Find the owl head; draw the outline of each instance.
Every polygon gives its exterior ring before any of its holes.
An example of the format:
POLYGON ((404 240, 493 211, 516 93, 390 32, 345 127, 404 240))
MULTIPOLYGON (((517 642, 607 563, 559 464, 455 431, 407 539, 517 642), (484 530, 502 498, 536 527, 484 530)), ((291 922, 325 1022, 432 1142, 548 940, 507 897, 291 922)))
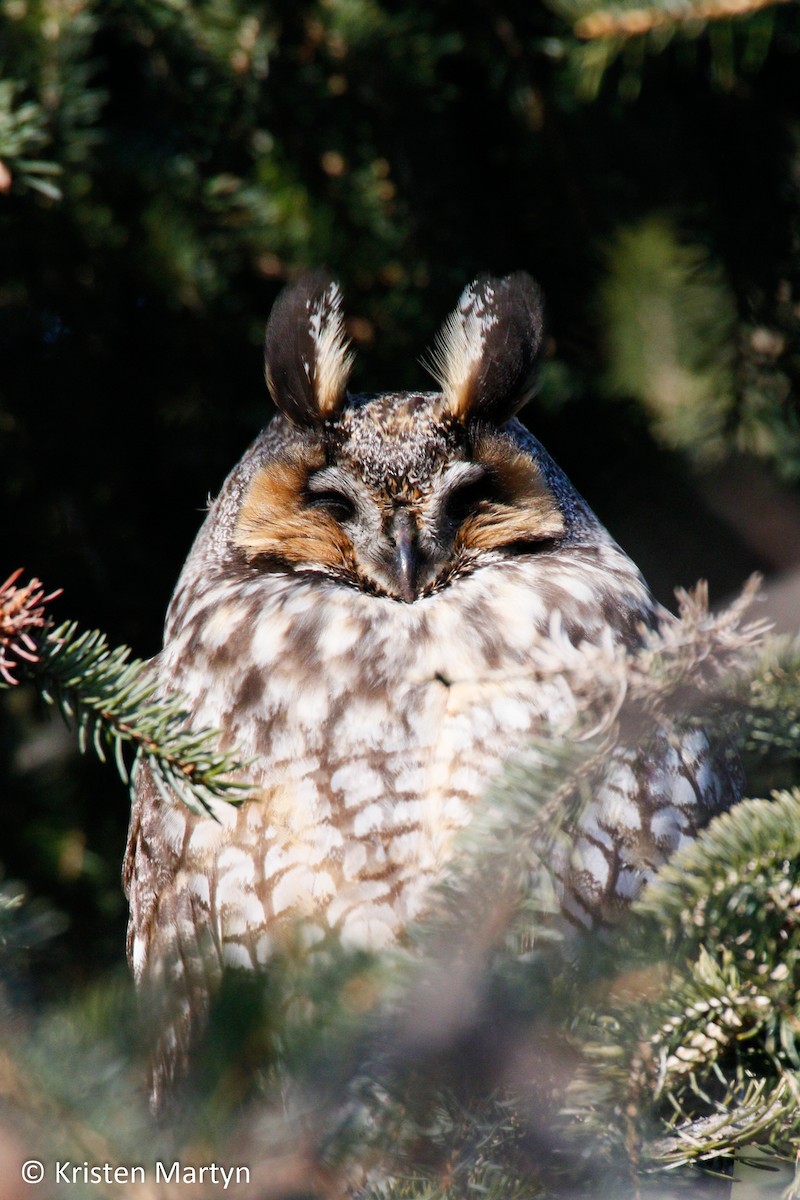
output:
POLYGON ((468 286, 439 334, 428 364, 440 391, 349 395, 347 387, 351 364, 337 284, 315 276, 284 292, 275 304, 265 334, 266 383, 279 414, 263 436, 236 514, 232 542, 249 565, 263 571, 320 572, 343 585, 408 604, 435 592, 487 562, 518 555, 546 555, 574 536, 578 526, 594 519, 541 447, 513 417, 534 392, 542 344, 542 302, 538 286, 523 272, 503 278, 480 277, 468 286))

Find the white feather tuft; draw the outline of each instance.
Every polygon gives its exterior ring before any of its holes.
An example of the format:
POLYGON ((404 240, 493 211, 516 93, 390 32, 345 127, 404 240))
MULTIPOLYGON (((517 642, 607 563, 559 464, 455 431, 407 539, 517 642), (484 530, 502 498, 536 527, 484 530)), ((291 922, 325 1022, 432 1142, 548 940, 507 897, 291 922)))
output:
POLYGON ((494 291, 491 286, 476 289, 476 281, 468 285, 462 293, 456 308, 448 317, 438 334, 434 346, 423 363, 441 388, 449 411, 455 415, 464 415, 468 410, 475 373, 484 357, 486 334, 497 324, 497 316, 492 306, 494 291))
POLYGON ((350 351, 341 307, 342 297, 338 284, 332 281, 319 298, 308 301, 309 315, 309 331, 315 350, 313 369, 313 384, 315 397, 320 414, 324 417, 331 416, 340 409, 344 396, 348 379, 353 366, 354 356, 350 351))

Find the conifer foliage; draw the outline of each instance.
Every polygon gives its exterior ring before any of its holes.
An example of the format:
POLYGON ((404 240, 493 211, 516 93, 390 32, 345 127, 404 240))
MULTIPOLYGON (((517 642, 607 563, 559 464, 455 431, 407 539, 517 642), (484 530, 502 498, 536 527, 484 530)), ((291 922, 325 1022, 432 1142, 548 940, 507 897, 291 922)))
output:
POLYGON ((53 630, 45 616, 46 604, 61 592, 46 594, 36 578, 19 588, 14 583, 23 572, 18 568, 0 589, 0 670, 5 686, 16 686, 24 674, 32 677, 42 698, 59 709, 64 718, 75 726, 81 752, 91 746, 102 762, 109 747, 123 782, 130 780, 124 750, 127 745, 150 767, 157 787, 167 799, 172 792, 193 809, 210 812, 210 801, 220 798, 230 800, 246 795, 246 786, 232 777, 245 768, 214 748, 215 732, 187 729, 187 715, 175 698, 156 696, 156 684, 142 661, 131 658, 129 647, 110 648, 105 635, 97 631, 79 632, 75 622, 66 622, 53 630))

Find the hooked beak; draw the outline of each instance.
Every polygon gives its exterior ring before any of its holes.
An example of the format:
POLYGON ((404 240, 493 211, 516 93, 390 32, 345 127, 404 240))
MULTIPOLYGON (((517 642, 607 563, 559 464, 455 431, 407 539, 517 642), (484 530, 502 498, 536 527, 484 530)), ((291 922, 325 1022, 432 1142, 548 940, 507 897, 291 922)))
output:
POLYGON ((395 547, 393 566, 400 593, 405 602, 411 603, 416 599, 420 560, 416 538, 416 529, 413 519, 407 510, 401 509, 394 518, 392 528, 392 535, 395 547))

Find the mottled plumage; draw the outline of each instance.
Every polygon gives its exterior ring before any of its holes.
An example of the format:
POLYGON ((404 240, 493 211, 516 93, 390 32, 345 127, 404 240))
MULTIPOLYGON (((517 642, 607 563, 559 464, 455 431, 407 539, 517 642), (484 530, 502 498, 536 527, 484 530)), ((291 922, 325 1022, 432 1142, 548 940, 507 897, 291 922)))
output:
MULTIPOLYGON (((221 965, 266 965, 285 929, 304 916, 303 935, 312 942, 331 928, 350 946, 382 947, 394 941, 424 909, 430 886, 447 862, 454 832, 465 825, 488 783, 531 736, 575 722, 567 664, 587 644, 634 648, 648 629, 673 619, 655 603, 642 577, 535 438, 512 415, 530 395, 543 335, 539 290, 526 275, 471 284, 440 337, 434 365, 441 392, 347 396, 348 359, 336 286, 314 278, 281 297, 266 332, 267 381, 279 414, 234 468, 197 538, 170 606, 158 670, 163 688, 184 697, 197 725, 221 728, 223 745, 248 760, 260 794, 238 809, 219 803, 216 821, 162 801, 143 771, 132 817, 126 871, 131 907, 129 950, 138 982, 168 980, 176 1008, 166 1025, 156 1086, 180 1067, 221 965)), ((556 860, 565 912, 580 926, 614 919, 668 855, 736 795, 738 779, 701 731, 677 737, 665 728, 643 746, 615 751, 573 838, 573 854, 556 860)))

